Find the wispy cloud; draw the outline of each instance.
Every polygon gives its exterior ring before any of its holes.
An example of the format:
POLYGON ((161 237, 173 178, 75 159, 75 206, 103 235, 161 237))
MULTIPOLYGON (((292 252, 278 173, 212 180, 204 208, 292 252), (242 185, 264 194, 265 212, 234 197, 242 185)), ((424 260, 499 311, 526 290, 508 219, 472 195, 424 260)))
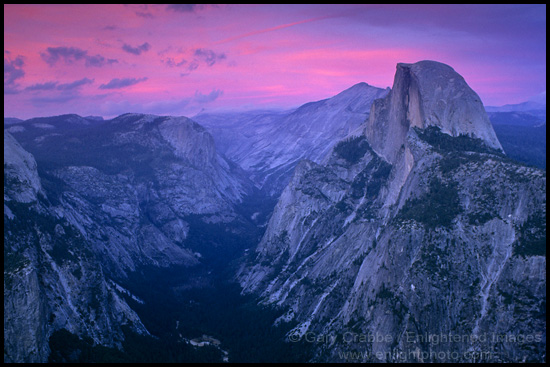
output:
POLYGON ((45 52, 40 54, 42 59, 51 66, 56 65, 59 61, 63 60, 65 64, 73 64, 82 60, 84 61, 86 67, 101 67, 105 65, 116 63, 119 61, 115 59, 107 59, 100 55, 90 56, 87 51, 74 47, 63 47, 48 47, 45 52))
POLYGON ((179 57, 168 57, 162 60, 164 64, 171 68, 182 67, 187 72, 179 74, 182 76, 188 75, 195 70, 199 68, 199 66, 204 65, 211 67, 218 63, 223 61, 227 59, 226 54, 222 52, 218 53, 213 50, 205 48, 199 48, 192 50, 190 54, 185 55, 186 58, 182 58, 178 60, 179 57))
POLYGON ((52 90, 56 89, 57 85, 57 82, 47 82, 43 83, 37 83, 32 85, 25 88, 26 91, 41 91, 52 90))
POLYGON ((156 17, 153 14, 150 10, 151 9, 149 5, 145 4, 125 4, 124 6, 134 11, 134 14, 142 18, 152 19, 156 17))
POLYGON ((114 59, 106 59, 102 56, 100 55, 96 55, 94 56, 88 56, 86 57, 85 66, 87 67, 91 66, 96 67, 102 67, 105 65, 109 65, 114 63, 118 63, 118 60, 114 59))
POLYGON ((57 104, 64 104, 70 101, 81 99, 83 97, 80 92, 80 88, 88 84, 93 84, 94 80, 85 77, 85 78, 80 79, 73 82, 60 84, 57 82, 52 81, 34 84, 25 88, 25 91, 35 92, 29 100, 33 105, 38 106, 57 104), (46 91, 48 93, 40 93, 46 91))
POLYGON ((87 56, 87 51, 72 47, 48 47, 45 52, 41 54, 42 59, 51 66, 55 65, 58 61, 63 60, 68 64, 70 64, 83 59, 87 56))
POLYGON ((135 55, 139 55, 144 52, 148 51, 151 47, 150 43, 145 42, 145 43, 136 47, 134 47, 130 45, 125 43, 122 47, 123 50, 127 52, 135 55))
POLYGON ((137 84, 145 81, 149 79, 147 77, 143 77, 141 78, 115 78, 106 84, 99 85, 99 89, 118 89, 123 88, 137 84))
POLYGON ((302 24, 318 21, 335 17, 333 16, 322 16, 320 17, 311 18, 295 22, 280 25, 273 27, 268 28, 254 31, 227 38, 221 40, 215 43, 216 45, 225 43, 261 34, 275 31, 291 27, 302 24))
POLYGON ((88 78, 84 78, 71 83, 61 84, 59 84, 56 88, 56 89, 66 91, 77 89, 84 85, 93 83, 93 80, 88 78))
POLYGON ((25 91, 47 91, 52 90, 69 91, 77 89, 87 84, 92 84, 94 80, 85 77, 85 78, 69 83, 58 84, 58 82, 51 81, 43 83, 37 83, 32 85, 25 88, 25 91))
POLYGON ((204 8, 206 6, 203 4, 171 4, 167 5, 166 10, 175 12, 184 13, 191 13, 204 8))
POLYGON ((223 93, 223 91, 218 89, 213 89, 210 93, 205 95, 198 91, 195 92, 194 100, 195 102, 203 104, 204 103, 208 103, 213 101, 220 97, 223 93))
POLYGON ((129 112, 159 114, 178 115, 182 115, 186 108, 191 103, 191 98, 181 98, 183 99, 164 100, 160 100, 143 103, 137 103, 126 100, 118 101, 113 101, 111 98, 98 105, 99 113, 105 116, 114 116, 129 112))
POLYGON ((23 56, 19 55, 14 59, 11 59, 8 55, 8 59, 4 58, 4 94, 16 94, 19 92, 17 88, 18 88, 17 80, 24 77, 25 73, 23 69, 24 61, 23 56))
POLYGON ((197 59, 201 60, 207 64, 209 66, 213 66, 216 62, 227 59, 225 53, 216 53, 212 50, 203 48, 199 48, 194 51, 194 55, 197 59))
POLYGON ((190 71, 196 70, 199 66, 199 63, 195 60, 194 60, 189 64, 190 65, 186 68, 190 71))
POLYGON ((148 12, 142 12, 136 11, 135 14, 140 17, 144 18, 153 19, 154 17, 152 13, 148 12))
POLYGON ((186 63, 187 65, 187 60, 183 59, 179 60, 181 61, 177 61, 173 58, 169 57, 164 60, 161 61, 166 64, 168 66, 173 68, 174 67, 180 67, 185 65, 186 63))
POLYGON ((59 95, 51 96, 40 96, 31 98, 30 100, 33 105, 40 106, 46 104, 62 104, 75 99, 79 98, 81 97, 75 94, 68 94, 64 93, 59 95))

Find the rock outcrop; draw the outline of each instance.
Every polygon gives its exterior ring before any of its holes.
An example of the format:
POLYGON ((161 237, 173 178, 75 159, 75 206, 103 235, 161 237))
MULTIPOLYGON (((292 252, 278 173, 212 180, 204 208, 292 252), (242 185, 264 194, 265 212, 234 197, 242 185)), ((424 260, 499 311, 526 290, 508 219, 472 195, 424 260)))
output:
POLYGON ((4 191, 4 201, 14 200, 27 203, 37 200, 37 194, 43 192, 36 168, 36 162, 31 154, 24 150, 10 133, 5 131, 4 134, 4 174, 5 178, 4 191))
POLYGON ((96 343, 109 346, 119 346, 124 337, 122 327, 127 324, 135 333, 148 333, 139 318, 115 289, 114 283, 108 280, 96 256, 89 249, 90 245, 77 227, 67 220, 63 208, 53 208, 44 194, 34 157, 22 148, 9 133, 4 132, 4 342, 4 362, 47 362, 50 349, 47 341, 54 331, 62 329, 90 338, 96 343))
POLYGON ((289 336, 291 341, 301 340, 314 344, 317 361, 409 362, 544 361, 545 357, 546 178, 544 171, 523 166, 507 159, 494 135, 480 101, 460 76, 448 66, 433 62, 421 62, 416 64, 399 64, 391 93, 385 99, 375 101, 363 135, 342 141, 335 146, 329 159, 322 165, 306 161, 299 164, 277 205, 261 242, 238 276, 244 292, 258 294, 265 303, 288 308, 287 318, 300 323, 289 336))
POLYGON ((375 151, 389 161, 394 162, 401 147, 405 142, 408 131, 411 127, 425 128, 429 126, 439 127, 441 131, 455 137, 462 134, 481 139, 491 148, 502 149, 478 95, 468 86, 464 79, 449 66, 435 61, 423 61, 413 64, 398 63, 393 86, 391 91, 387 97, 373 104, 369 119, 364 132, 375 151))

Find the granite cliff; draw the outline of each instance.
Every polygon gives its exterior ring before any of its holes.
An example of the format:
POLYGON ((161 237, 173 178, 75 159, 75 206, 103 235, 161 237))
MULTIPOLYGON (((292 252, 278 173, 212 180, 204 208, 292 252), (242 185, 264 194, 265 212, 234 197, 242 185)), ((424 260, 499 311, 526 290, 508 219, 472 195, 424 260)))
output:
POLYGON ((91 338, 96 344, 117 347, 123 338, 122 326, 127 325, 135 332, 142 334, 148 333, 138 317, 116 289, 116 283, 108 279, 96 255, 90 251, 88 241, 71 220, 65 217, 63 209, 53 207, 46 196, 37 171, 37 165, 32 155, 23 149, 8 132, 4 132, 4 352, 4 362, 46 362, 50 352, 48 341, 53 332, 63 328, 73 333, 91 338))
POLYGON ((461 77, 448 66, 430 60, 413 64, 398 64, 393 88, 386 98, 375 101, 363 134, 340 141, 324 164, 302 161, 280 197, 263 238, 237 276, 245 292, 261 295, 262 302, 286 309, 285 320, 295 320, 300 323, 289 335, 289 341, 304 340, 314 345, 317 361, 413 362, 545 361, 546 176, 544 171, 513 162, 504 155, 478 98, 461 77))

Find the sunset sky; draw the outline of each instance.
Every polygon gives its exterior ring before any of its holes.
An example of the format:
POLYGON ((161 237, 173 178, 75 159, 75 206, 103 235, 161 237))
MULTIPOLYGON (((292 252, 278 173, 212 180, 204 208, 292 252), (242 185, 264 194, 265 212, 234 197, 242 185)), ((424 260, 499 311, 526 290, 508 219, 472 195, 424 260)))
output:
POLYGON ((521 102, 546 95, 546 5, 191 5, 182 5, 4 5, 4 117, 25 118, 71 113, 112 117, 128 112, 191 116, 200 111, 240 110, 264 108, 288 108, 330 97, 360 82, 384 88, 392 85, 396 63, 435 60, 451 65, 480 96, 484 104, 494 106, 521 102))

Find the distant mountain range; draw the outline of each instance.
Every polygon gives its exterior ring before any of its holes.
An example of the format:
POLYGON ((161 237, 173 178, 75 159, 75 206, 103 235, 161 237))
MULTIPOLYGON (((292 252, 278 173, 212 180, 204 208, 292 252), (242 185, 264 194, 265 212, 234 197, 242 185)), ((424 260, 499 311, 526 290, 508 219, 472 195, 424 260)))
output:
POLYGON ((546 106, 532 102, 528 102, 516 105, 508 105, 496 108, 487 107, 488 115, 493 125, 495 131, 506 153, 509 157, 530 165, 545 169, 546 167, 546 106))
POLYGON ((486 106, 485 108, 487 112, 512 112, 517 111, 521 112, 530 111, 546 111, 546 105, 541 103, 530 101, 517 104, 509 104, 501 106, 486 106))
POLYGON ((252 174, 252 178, 257 185, 273 196, 278 196, 287 184, 294 169, 300 160, 305 159, 321 162, 337 141, 351 134, 368 118, 373 101, 386 95, 389 91, 363 83, 359 83, 331 98, 306 104, 292 111, 280 112, 253 112, 226 114, 199 114, 192 118, 211 131, 215 140, 227 157, 252 174))

